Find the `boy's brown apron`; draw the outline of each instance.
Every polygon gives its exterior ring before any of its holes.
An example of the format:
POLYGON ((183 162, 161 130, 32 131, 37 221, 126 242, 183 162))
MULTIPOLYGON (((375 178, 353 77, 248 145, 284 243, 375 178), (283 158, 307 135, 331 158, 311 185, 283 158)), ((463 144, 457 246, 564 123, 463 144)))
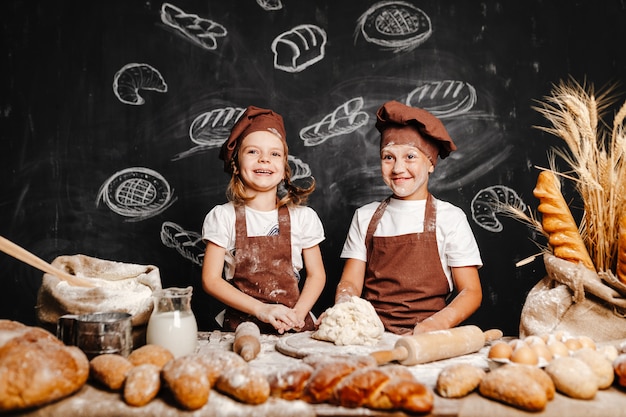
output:
MULTIPOLYGON (((243 292, 262 302, 270 304, 282 304, 292 308, 296 303, 300 294, 297 280, 292 265, 291 230, 290 216, 287 206, 279 207, 278 214, 279 234, 274 236, 248 236, 244 206, 236 206, 236 215, 235 269, 232 281, 233 285, 243 292)), ((228 307, 225 314, 224 325, 225 330, 234 331, 241 322, 248 321, 256 322, 262 333, 277 333, 272 325, 260 321, 253 316, 228 307)), ((314 324, 311 316, 307 315, 304 330, 314 330, 314 324)))
POLYGON ((371 302, 387 330, 394 333, 401 334, 412 332, 416 324, 445 307, 446 298, 450 291, 448 281, 441 264, 436 237, 436 208, 434 199, 430 193, 426 202, 423 232, 396 236, 374 236, 374 232, 389 202, 391 197, 380 203, 369 224, 366 236, 367 263, 362 297, 371 302))

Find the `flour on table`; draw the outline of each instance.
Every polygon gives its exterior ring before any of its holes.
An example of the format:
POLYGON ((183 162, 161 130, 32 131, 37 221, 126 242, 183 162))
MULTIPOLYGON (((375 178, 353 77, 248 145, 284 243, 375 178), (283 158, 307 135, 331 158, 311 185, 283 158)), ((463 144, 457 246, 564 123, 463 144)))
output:
POLYGON ((356 296, 352 296, 349 301, 340 303, 326 310, 326 315, 322 320, 317 331, 312 333, 311 337, 319 340, 323 340, 332 342, 336 345, 376 345, 380 340, 384 333, 384 326, 372 305, 368 301, 356 296))

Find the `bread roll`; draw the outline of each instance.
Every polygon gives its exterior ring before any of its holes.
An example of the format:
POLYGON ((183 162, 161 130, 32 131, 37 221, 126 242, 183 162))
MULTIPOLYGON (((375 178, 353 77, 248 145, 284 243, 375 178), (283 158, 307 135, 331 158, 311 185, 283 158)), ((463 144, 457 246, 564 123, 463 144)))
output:
POLYGON ((303 363, 296 366, 291 366, 271 372, 268 376, 268 382, 270 386, 270 396, 288 400, 293 400, 298 399, 301 397, 307 382, 313 372, 313 368, 309 365, 303 363))
POLYGON ((18 322, 7 320, 0 320, 0 412, 11 411, 40 406, 68 396, 82 388, 89 376, 89 362, 86 356, 78 347, 66 346, 50 333, 40 328, 27 326, 18 322))
POLYGON ((130 405, 139 407, 147 404, 156 397, 160 389, 161 384, 160 379, 160 373, 161 369, 156 365, 146 363, 133 367, 128 373, 124 384, 123 397, 125 402, 130 405))
POLYGON ((247 404, 260 404, 265 402, 270 396, 270 387, 266 376, 259 371, 251 367, 247 366, 246 367, 225 369, 223 371, 217 380, 215 387, 219 391, 247 404))
POLYGON ((477 388, 485 375, 485 371, 482 369, 467 363, 460 363, 446 366, 439 374, 436 383, 435 389, 437 393, 443 397, 450 398, 459 398, 465 396, 477 388))
POLYGON ((178 404, 184 408, 190 410, 198 409, 204 406, 208 400, 211 388, 205 367, 192 355, 180 357, 168 362, 162 369, 162 379, 169 388, 178 404))
POLYGON ((506 364, 486 374, 479 386, 479 393, 485 397, 528 411, 540 411, 546 408, 548 400, 548 395, 545 388, 538 382, 524 369, 528 365, 506 364))
POLYGON ((572 357, 579 359, 586 363, 596 376, 597 378, 598 389, 607 389, 613 384, 614 378, 614 371, 612 363, 603 353, 589 348, 583 348, 572 353, 572 357))
POLYGON ((622 387, 626 387, 626 353, 622 353, 617 356, 613 361, 613 365, 616 378, 616 382, 622 387))
POLYGON ((587 364, 580 359, 573 357, 561 357, 553 359, 546 367, 545 370, 554 382, 556 389, 560 392, 572 398, 589 400, 594 398, 598 389, 597 377, 587 364))
POLYGON ((169 361, 174 359, 174 355, 167 349, 161 346, 153 344, 147 344, 134 350, 129 354, 128 359, 134 366, 145 364, 151 364, 157 366, 160 370, 169 361))
POLYGON ((219 349, 209 349, 193 355, 199 363, 200 363, 204 366, 210 386, 213 387, 222 372, 229 369, 238 368, 244 368, 249 366, 247 362, 239 355, 231 351, 226 351, 219 349))
POLYGON ((109 389, 114 391, 122 389, 127 374, 133 366, 129 360, 123 356, 116 354, 101 354, 91 359, 90 364, 90 373, 92 378, 109 389))
POLYGON ((561 193, 559 180, 552 171, 542 171, 539 175, 533 194, 540 200, 538 211, 542 213, 542 226, 548 237, 553 253, 556 257, 576 263, 581 263, 589 269, 595 270, 594 266, 583 240, 579 233, 578 228, 566 202, 561 193))

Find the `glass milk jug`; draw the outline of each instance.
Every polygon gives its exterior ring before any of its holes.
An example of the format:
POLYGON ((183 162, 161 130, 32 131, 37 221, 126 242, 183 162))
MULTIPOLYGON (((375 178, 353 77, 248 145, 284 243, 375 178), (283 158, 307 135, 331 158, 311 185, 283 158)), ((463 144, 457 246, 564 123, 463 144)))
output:
POLYGON ((154 308, 148 323, 146 337, 146 343, 159 345, 167 349, 176 357, 194 353, 197 345, 197 323, 191 307, 192 286, 184 288, 178 288, 174 287, 158 290, 153 293, 154 303, 154 308))

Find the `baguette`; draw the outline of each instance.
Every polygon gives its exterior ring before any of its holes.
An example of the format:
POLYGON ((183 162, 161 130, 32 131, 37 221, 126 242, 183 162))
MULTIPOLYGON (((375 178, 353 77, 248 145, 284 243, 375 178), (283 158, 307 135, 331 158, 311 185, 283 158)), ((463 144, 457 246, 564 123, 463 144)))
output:
POLYGON ((557 257, 577 264, 581 263, 590 270, 596 270, 571 213, 561 193, 559 180, 552 171, 542 171, 539 175, 533 195, 540 200, 538 211, 542 213, 542 226, 548 238, 553 254, 557 257))

